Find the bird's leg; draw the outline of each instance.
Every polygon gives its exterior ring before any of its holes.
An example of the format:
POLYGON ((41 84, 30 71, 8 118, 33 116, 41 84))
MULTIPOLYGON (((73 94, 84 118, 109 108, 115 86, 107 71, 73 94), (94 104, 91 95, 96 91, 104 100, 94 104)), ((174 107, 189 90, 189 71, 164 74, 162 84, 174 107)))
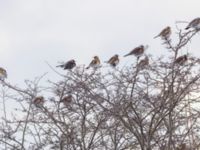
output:
POLYGON ((137 57, 137 63, 139 60, 140 56, 137 57))

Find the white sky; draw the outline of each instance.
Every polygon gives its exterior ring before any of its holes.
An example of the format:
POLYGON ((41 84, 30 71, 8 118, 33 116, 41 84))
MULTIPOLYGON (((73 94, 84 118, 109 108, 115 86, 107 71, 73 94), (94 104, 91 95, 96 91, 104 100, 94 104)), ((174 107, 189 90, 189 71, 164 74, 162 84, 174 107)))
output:
MULTIPOLYGON (((80 64, 88 64, 94 55, 99 55, 103 61, 107 60, 111 55, 118 54, 121 56, 128 52, 133 48, 141 44, 147 44, 151 46, 146 52, 153 54, 163 54, 165 50, 161 44, 159 39, 152 38, 161 31, 165 27, 169 25, 175 30, 175 21, 190 21, 195 18, 200 16, 200 0, 0 0, 0 66, 5 68, 8 73, 8 80, 14 83, 20 83, 27 79, 32 79, 37 76, 39 76, 46 72, 52 72, 45 62, 48 61, 51 65, 56 66, 58 61, 66 61, 73 58, 80 64)), ((191 53, 200 56, 200 35, 197 35, 188 48, 191 53)), ((123 58, 125 64, 133 58, 123 58)), ((187 24, 180 24, 184 28, 187 24)))

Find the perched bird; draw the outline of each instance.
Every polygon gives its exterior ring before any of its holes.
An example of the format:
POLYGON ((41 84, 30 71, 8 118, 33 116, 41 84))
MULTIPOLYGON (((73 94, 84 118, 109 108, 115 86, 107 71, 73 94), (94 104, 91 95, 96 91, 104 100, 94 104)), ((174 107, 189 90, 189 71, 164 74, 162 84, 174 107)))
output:
POLYGON ((171 28, 168 26, 165 28, 156 36, 153 38, 161 37, 163 39, 168 39, 170 37, 171 33, 171 28))
POLYGON ((88 68, 93 67, 95 68, 100 65, 100 60, 98 56, 94 56, 93 59, 89 65, 86 69, 90 69, 88 68))
POLYGON ((67 106, 71 103, 73 98, 71 94, 70 95, 63 97, 60 101, 61 103, 62 101, 64 105, 67 106))
POLYGON ((176 64, 182 65, 188 60, 187 55, 183 55, 179 57, 173 62, 176 64))
POLYGON ((188 150, 187 145, 184 143, 183 143, 179 145, 178 146, 176 149, 177 150, 188 150))
POLYGON ((149 65, 149 58, 147 56, 139 62, 138 65, 140 68, 144 68, 145 66, 149 65))
POLYGON ((1 67, 0 68, 0 80, 5 80, 3 79, 7 78, 7 73, 5 69, 1 67))
POLYGON ((199 17, 194 19, 188 24, 188 26, 184 29, 188 30, 189 28, 193 28, 197 30, 199 30, 200 28, 200 18, 199 17))
POLYGON ((36 97, 33 101, 33 102, 35 105, 36 106, 42 106, 44 103, 44 97, 43 96, 40 96, 36 97))
POLYGON ((144 47, 145 46, 141 45, 135 48, 127 54, 123 56, 125 57, 130 55, 134 55, 138 57, 142 55, 144 52, 144 50, 148 47, 144 47))
POLYGON ((116 66, 119 62, 119 56, 117 54, 115 55, 108 60, 107 63, 109 63, 111 66, 116 67, 116 66))
POLYGON ((64 64, 56 66, 56 67, 60 67, 64 69, 64 70, 69 69, 69 70, 73 69, 76 65, 75 60, 74 61, 73 59, 69 61, 64 64))

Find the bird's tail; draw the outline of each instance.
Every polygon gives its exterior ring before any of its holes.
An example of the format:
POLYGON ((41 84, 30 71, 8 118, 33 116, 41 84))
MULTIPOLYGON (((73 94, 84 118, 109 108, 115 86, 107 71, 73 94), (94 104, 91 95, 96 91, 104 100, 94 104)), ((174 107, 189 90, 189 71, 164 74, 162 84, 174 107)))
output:
POLYGON ((55 67, 59 67, 63 68, 65 66, 63 65, 59 65, 55 67))
POLYGON ((191 27, 188 26, 184 29, 187 30, 191 27))
POLYGON ((154 37, 154 39, 159 37, 161 35, 158 35, 154 37))
POLYGON ((131 54, 128 54, 124 55, 124 57, 126 57, 130 55, 131 54))

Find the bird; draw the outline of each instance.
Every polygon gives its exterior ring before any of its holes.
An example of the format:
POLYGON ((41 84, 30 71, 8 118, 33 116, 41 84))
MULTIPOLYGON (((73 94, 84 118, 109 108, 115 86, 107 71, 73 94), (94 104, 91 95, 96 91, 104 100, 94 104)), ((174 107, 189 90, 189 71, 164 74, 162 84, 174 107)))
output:
POLYGON ((44 97, 42 96, 37 96, 39 97, 35 97, 35 100, 34 98, 33 102, 35 105, 36 106, 42 106, 44 103, 44 97))
POLYGON ((184 143, 183 143, 179 145, 178 146, 176 149, 177 150, 187 150, 188 149, 186 144, 184 143))
POLYGON ((108 62, 111 66, 116 67, 119 62, 119 58, 118 54, 116 54, 110 58, 107 62, 107 64, 108 62))
POLYGON ((147 56, 139 62, 138 65, 140 68, 144 68, 145 66, 149 65, 149 58, 147 56))
POLYGON ((144 52, 144 51, 147 47, 148 46, 144 47, 144 45, 141 45, 135 48, 127 54, 123 56, 125 57, 130 55, 134 55, 138 57, 142 55, 144 52))
POLYGON ((163 39, 168 39, 170 37, 171 33, 171 27, 168 26, 165 28, 156 36, 153 38, 161 37, 163 39))
POLYGON ((7 78, 7 73, 5 69, 1 67, 0 68, 0 80, 5 80, 3 79, 7 78))
POLYGON ((68 61, 64 64, 56 66, 56 67, 60 67, 64 69, 64 70, 68 69, 69 70, 73 69, 76 65, 76 63, 74 59, 68 61))
POLYGON ((100 60, 98 56, 94 56, 93 59, 89 65, 86 69, 90 69, 88 68, 93 67, 95 68, 99 66, 100 64, 100 60))
POLYGON ((188 59, 187 55, 183 55, 177 58, 176 59, 174 62, 176 64, 183 65, 188 59))
POLYGON ((64 96, 60 101, 61 103, 62 101, 64 105, 67 106, 71 103, 73 98, 71 94, 67 96, 64 96))
POLYGON ((188 30, 190 28, 194 28, 195 30, 199 30, 200 28, 200 17, 193 19, 188 25, 185 29, 188 30))

